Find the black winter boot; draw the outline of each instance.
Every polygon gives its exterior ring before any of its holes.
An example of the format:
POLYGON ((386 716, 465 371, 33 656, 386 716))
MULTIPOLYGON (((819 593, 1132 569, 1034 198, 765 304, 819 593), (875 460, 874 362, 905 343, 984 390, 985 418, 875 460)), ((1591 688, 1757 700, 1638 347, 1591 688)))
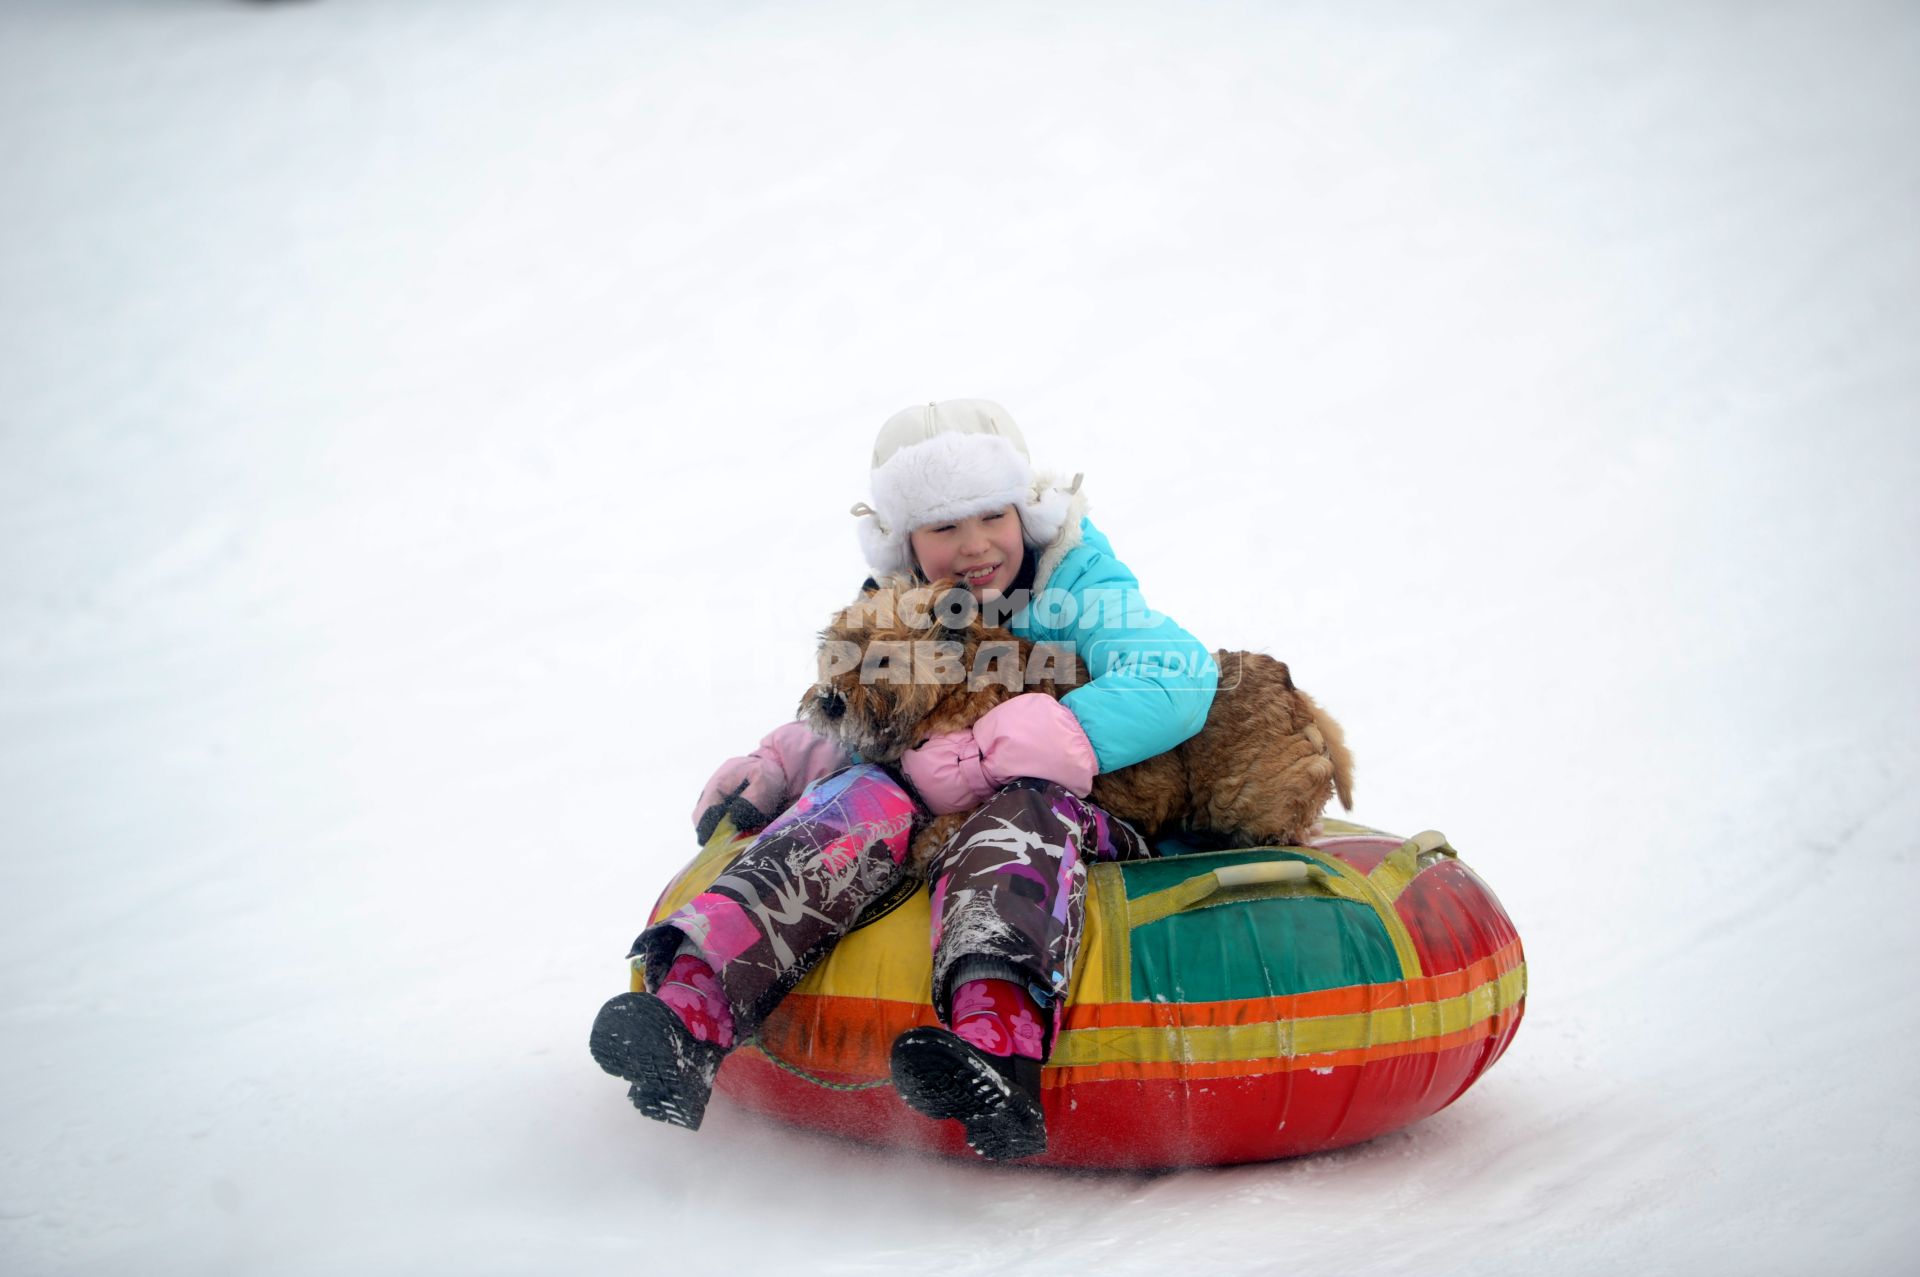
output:
POLYGON ((650 1118, 695 1130, 700 1127, 716 1073, 726 1052, 722 1047, 696 1039, 669 1006, 652 993, 627 992, 608 1000, 598 1013, 590 1037, 590 1051, 603 1070, 630 1082, 629 1098, 636 1108, 650 1118))
POLYGON ((946 1028, 928 1026, 908 1030, 895 1040, 890 1057, 893 1083, 905 1104, 935 1120, 961 1120, 969 1146, 982 1156, 994 1160, 1012 1160, 1042 1153, 1047 1147, 1044 1117, 1039 1100, 1041 1062, 1023 1057, 986 1055, 946 1028))

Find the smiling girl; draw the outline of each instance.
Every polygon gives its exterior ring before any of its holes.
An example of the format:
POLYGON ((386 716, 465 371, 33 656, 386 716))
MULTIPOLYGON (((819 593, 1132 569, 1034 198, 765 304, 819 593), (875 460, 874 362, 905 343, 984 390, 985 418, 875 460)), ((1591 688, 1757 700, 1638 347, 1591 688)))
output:
POLYGON ((909 536, 915 565, 921 578, 930 581, 947 575, 959 580, 982 601, 997 598, 1014 587, 1015 577, 1028 563, 1017 506, 1011 503, 998 510, 916 530, 909 536))
POLYGON ((1139 832, 1086 801, 1094 777, 1169 750, 1203 726, 1218 682, 1208 650, 1172 620, 1146 607, 1135 578, 1088 518, 1080 483, 1033 472, 1022 435, 1003 407, 985 400, 957 400, 905 409, 884 423, 872 453, 871 504, 856 504, 861 545, 873 577, 957 578, 982 602, 1047 598, 1060 606, 1019 606, 1007 628, 1036 643, 1071 643, 1093 679, 1058 699, 1036 692, 1011 697, 964 730, 931 737, 891 768, 858 760, 796 721, 774 729, 751 754, 724 762, 705 786, 692 816, 703 844, 724 817, 759 834, 700 896, 640 934, 629 954, 643 964, 648 992, 619 994, 601 1008, 589 1044, 602 1068, 630 1082, 629 1098, 646 1116, 697 1129, 720 1062, 859 918, 905 876, 912 831, 932 815, 977 808, 932 861, 932 1002, 940 1025, 906 1028, 892 1045, 892 1079, 903 1101, 928 1117, 961 1121, 971 1148, 991 1159, 1026 1157, 1046 1149, 1040 1073, 1058 1032, 1080 937, 1087 859, 1130 859, 1154 854, 1139 832), (1145 649, 1156 659, 1129 663, 1112 656, 1145 649))

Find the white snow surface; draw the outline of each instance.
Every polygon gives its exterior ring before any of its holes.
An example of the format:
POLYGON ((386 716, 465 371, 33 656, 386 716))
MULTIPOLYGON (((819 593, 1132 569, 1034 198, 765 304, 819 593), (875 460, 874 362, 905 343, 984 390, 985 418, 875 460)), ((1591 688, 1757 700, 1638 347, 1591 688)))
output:
POLYGON ((10 1274, 748 1272, 1896 1273, 1920 1267, 1920 926, 1920 602, 1920 129, 1920 10, 1909 4, 732 4, 414 0, 9 2, 0 15, 0 1270, 10 1274), (785 1129, 719 1103, 698 1135, 641 1120, 585 1053, 586 1031, 658 889, 694 849, 687 810, 710 769, 786 717, 809 678, 813 634, 863 575, 852 524, 873 430, 902 404, 968 394, 1008 404, 1042 464, 1085 473, 1094 516, 1155 603, 1209 643, 1271 650, 1344 722, 1360 762, 1357 819, 1401 832, 1440 827, 1501 896, 1528 945, 1529 1012, 1510 1053, 1453 1108, 1396 1136, 1292 1162, 1155 1175, 1075 1175, 919 1158, 785 1129))

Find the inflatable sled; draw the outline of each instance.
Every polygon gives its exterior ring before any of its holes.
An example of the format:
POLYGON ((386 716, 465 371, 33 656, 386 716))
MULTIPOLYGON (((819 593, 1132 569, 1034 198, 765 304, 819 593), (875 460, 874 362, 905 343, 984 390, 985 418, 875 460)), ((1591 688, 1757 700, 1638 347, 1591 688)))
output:
MULTIPOLYGON (((1060 1034, 1042 1077, 1049 1150, 1025 1164, 1112 1168, 1155 1168, 1267 1160, 1341 1147, 1407 1126, 1451 1104, 1504 1052, 1523 1016, 1526 974, 1520 939, 1498 901, 1436 832, 1407 839, 1329 819, 1312 846, 1185 852, 1169 841, 1160 859, 1090 866, 1085 929, 1060 1034)), ((930 1000, 929 892, 919 884, 876 906, 784 1000, 752 1039, 728 1056, 715 1089, 736 1103, 793 1124, 870 1142, 928 1148, 971 1159, 957 1123, 934 1123, 904 1106, 888 1081, 890 1043, 910 1026, 936 1023, 930 1000)), ((657 921, 705 889, 748 839, 724 822, 696 859, 667 887, 649 922, 657 921)))

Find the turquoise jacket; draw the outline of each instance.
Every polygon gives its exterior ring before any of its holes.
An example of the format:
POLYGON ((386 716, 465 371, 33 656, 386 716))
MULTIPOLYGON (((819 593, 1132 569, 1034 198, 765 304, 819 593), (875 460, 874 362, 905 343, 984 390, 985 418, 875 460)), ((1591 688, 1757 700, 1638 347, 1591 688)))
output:
POLYGON ((1079 540, 1043 573, 1027 607, 1008 620, 1013 633, 1036 643, 1071 643, 1092 681, 1062 696, 1092 744, 1102 774, 1169 751, 1199 732, 1205 721, 1218 686, 1218 670, 1210 650, 1170 618, 1147 607, 1133 572, 1115 556, 1106 536, 1084 517, 1079 520, 1079 540))

